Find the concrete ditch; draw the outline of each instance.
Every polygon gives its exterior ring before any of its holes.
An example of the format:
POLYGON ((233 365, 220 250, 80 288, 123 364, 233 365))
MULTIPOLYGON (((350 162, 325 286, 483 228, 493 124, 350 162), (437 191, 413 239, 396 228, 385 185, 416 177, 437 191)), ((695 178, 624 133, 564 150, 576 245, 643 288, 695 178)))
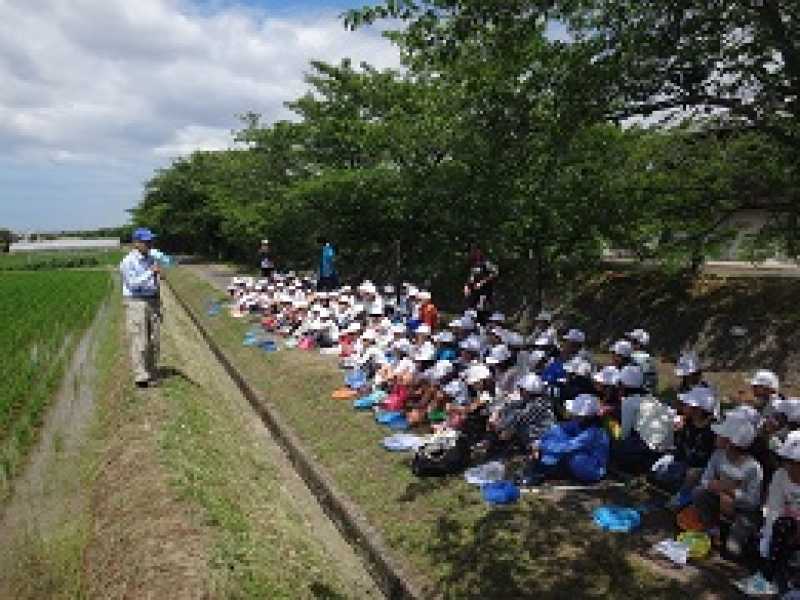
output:
POLYGON ((317 501, 345 539, 363 560, 376 585, 386 597, 392 600, 418 600, 426 597, 411 579, 406 568, 393 556, 377 530, 369 524, 362 511, 336 488, 331 477, 324 472, 284 420, 272 403, 259 392, 253 388, 210 334, 191 306, 165 278, 166 284, 216 357, 274 438, 317 501))

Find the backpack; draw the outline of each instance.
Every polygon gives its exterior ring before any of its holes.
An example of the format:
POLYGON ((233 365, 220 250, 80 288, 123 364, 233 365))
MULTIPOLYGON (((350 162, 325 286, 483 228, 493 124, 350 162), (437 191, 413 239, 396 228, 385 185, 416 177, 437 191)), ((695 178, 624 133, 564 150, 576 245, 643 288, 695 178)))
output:
POLYGON ((412 473, 417 476, 438 476, 454 474, 462 471, 469 465, 470 451, 466 436, 456 432, 450 432, 445 435, 438 435, 420 446, 416 451, 411 464, 412 473))

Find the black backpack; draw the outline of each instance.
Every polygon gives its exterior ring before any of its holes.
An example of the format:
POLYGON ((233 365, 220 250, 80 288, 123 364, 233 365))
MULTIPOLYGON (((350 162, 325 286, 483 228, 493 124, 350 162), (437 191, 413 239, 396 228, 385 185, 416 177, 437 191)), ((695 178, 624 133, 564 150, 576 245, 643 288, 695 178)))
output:
POLYGON ((412 461, 412 473, 417 476, 438 476, 454 474, 462 471, 468 466, 470 457, 470 448, 467 438, 460 434, 453 438, 442 437, 428 442, 417 449, 412 461))

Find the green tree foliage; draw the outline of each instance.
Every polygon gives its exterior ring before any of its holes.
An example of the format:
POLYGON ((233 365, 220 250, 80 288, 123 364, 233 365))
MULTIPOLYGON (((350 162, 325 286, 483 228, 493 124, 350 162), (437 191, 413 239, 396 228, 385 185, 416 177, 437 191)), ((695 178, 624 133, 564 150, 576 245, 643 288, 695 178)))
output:
POLYGON ((464 275, 464 254, 469 241, 478 241, 501 265, 516 293, 535 290, 595 266, 605 247, 628 248, 640 256, 682 265, 693 262, 732 239, 728 218, 744 208, 761 208, 773 215, 764 230, 747 241, 753 254, 777 247, 793 252, 797 220, 797 81, 794 64, 797 19, 787 2, 723 3, 592 0, 509 0, 500 4, 471 0, 390 1, 345 14, 345 25, 355 29, 387 18, 400 19, 402 27, 386 33, 399 47, 404 69, 380 71, 364 64, 312 62, 307 79, 310 92, 288 104, 299 119, 264 125, 257 114, 244 114, 234 150, 195 153, 154 174, 133 219, 159 229, 165 247, 250 260, 261 238, 270 237, 278 263, 296 268, 315 268, 318 235, 325 234, 338 246, 340 269, 355 276, 433 280, 453 293, 464 275), (660 127, 654 115, 680 108, 681 126, 660 127), (547 30, 556 21, 569 27, 571 41, 552 39, 547 30))

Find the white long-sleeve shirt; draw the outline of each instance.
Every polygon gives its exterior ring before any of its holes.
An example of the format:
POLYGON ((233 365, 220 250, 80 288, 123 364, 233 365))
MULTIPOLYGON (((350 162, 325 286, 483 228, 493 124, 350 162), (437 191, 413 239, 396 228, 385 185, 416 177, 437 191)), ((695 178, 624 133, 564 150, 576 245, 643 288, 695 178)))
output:
POLYGON ((119 267, 121 275, 123 297, 132 298, 140 297, 147 298, 157 297, 159 292, 158 285, 158 276, 151 270, 156 261, 149 255, 144 255, 134 248, 122 261, 119 267))

